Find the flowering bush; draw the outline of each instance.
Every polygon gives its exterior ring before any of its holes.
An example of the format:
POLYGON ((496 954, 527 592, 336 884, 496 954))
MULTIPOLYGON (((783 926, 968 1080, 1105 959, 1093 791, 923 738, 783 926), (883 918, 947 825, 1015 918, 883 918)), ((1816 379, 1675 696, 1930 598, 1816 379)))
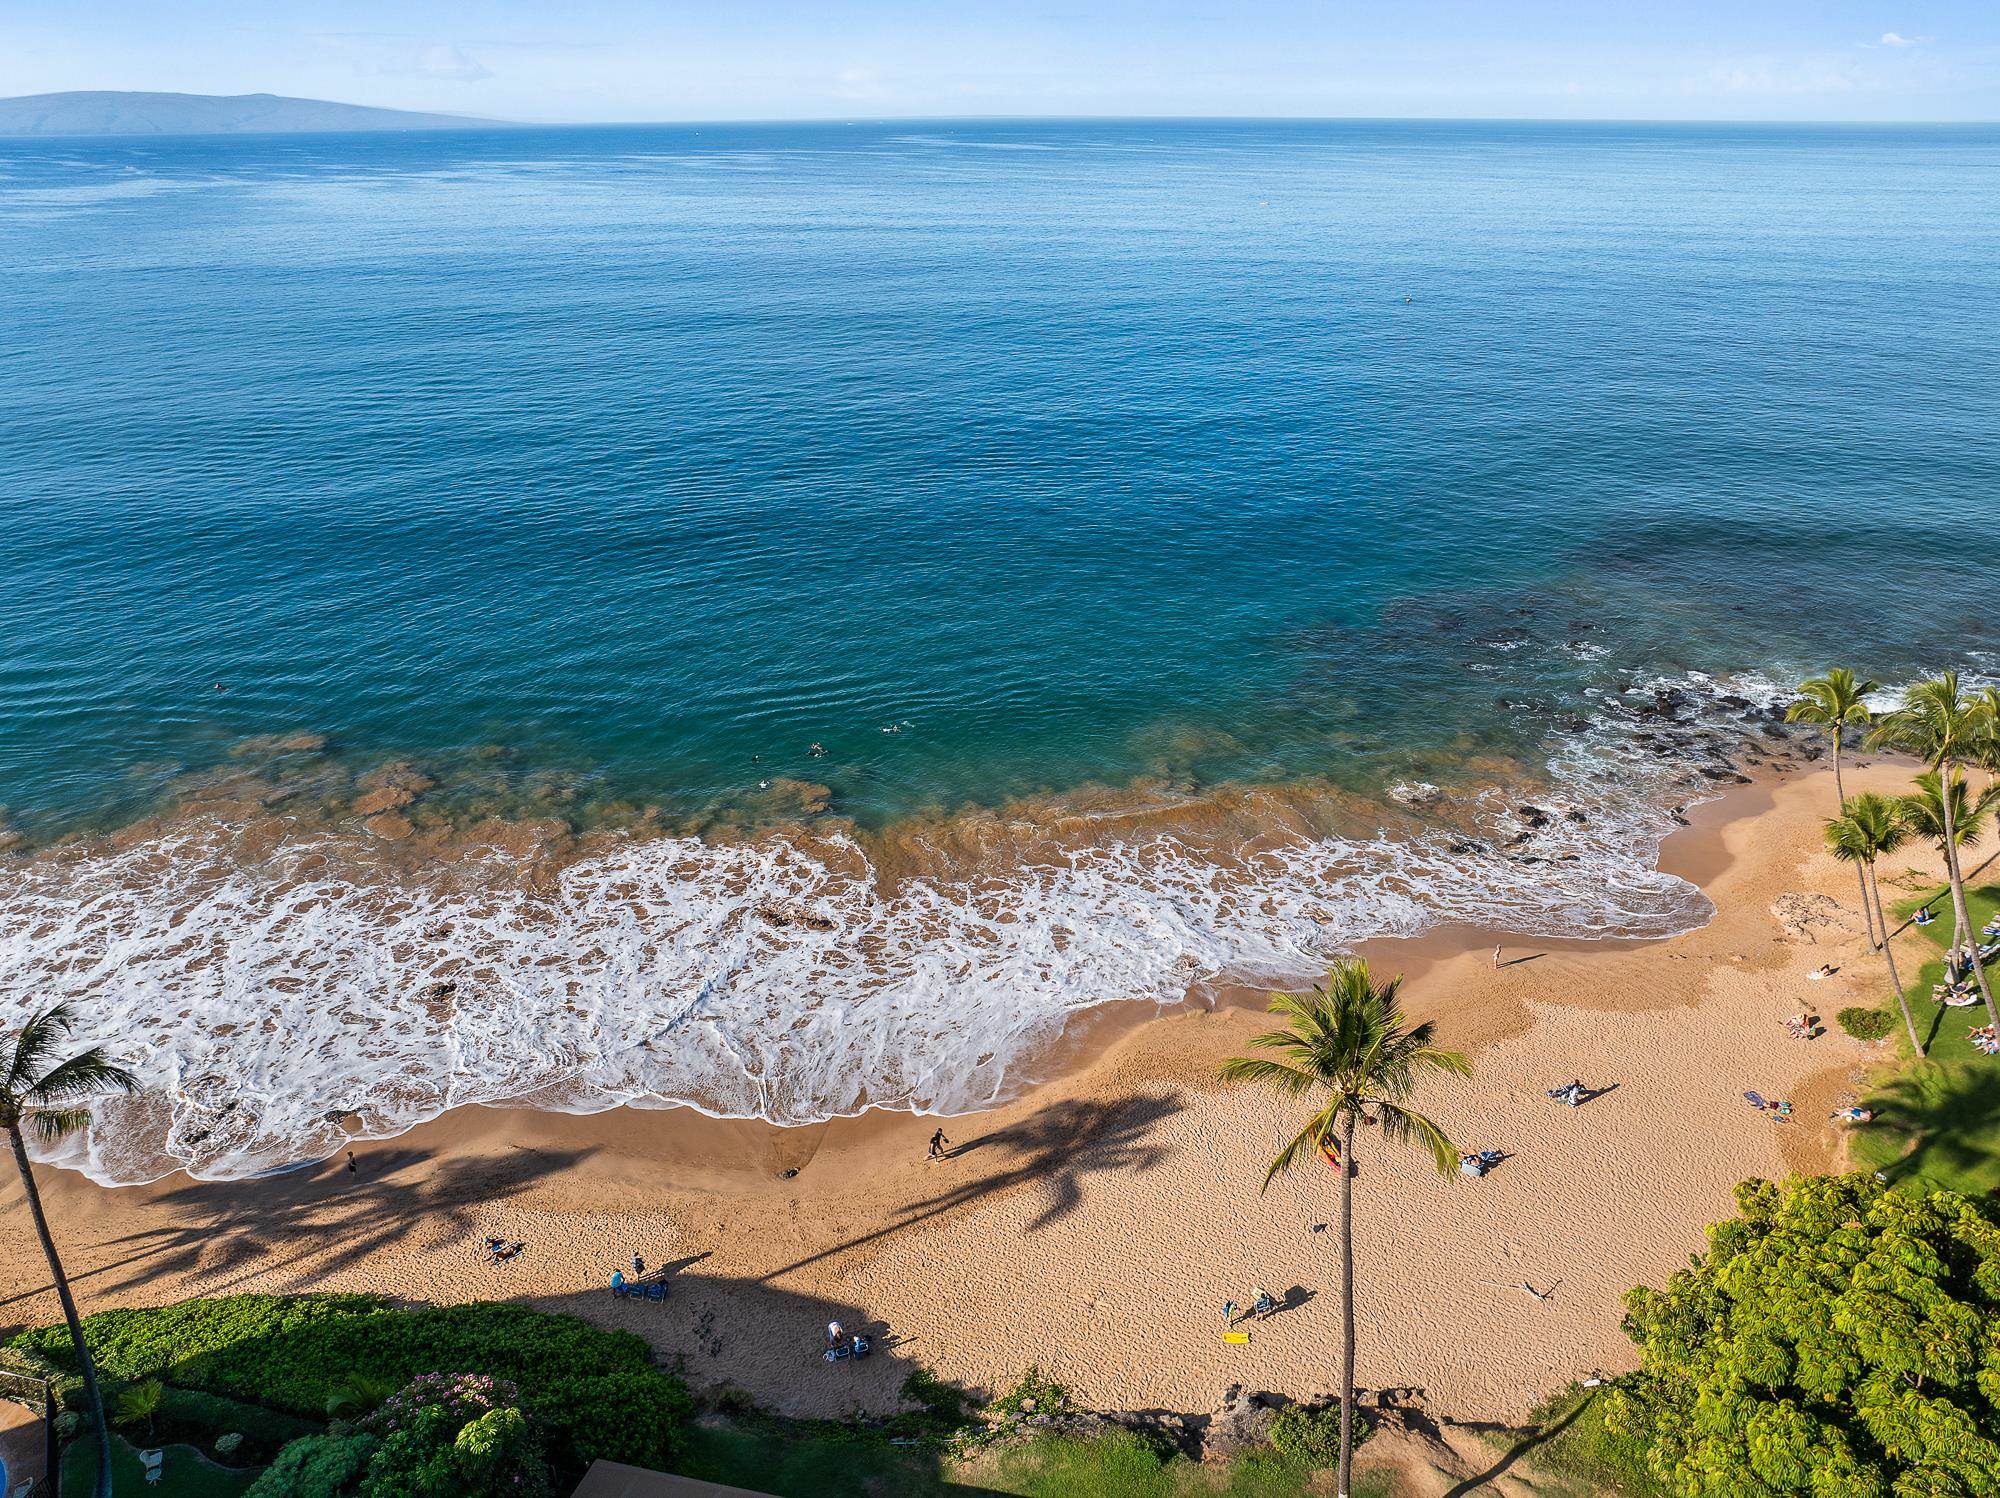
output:
POLYGON ((454 1429, 497 1409, 515 1407, 519 1402, 519 1391, 511 1381, 470 1373, 452 1374, 430 1373, 420 1375, 394 1394, 363 1422, 363 1428, 385 1435, 411 1424, 425 1411, 438 1411, 457 1421, 454 1429))
POLYGON ((380 1440, 358 1491, 361 1498, 545 1498, 553 1491, 540 1433, 513 1402, 518 1396, 512 1383, 479 1375, 431 1373, 420 1376, 392 1397, 365 1423, 380 1440))

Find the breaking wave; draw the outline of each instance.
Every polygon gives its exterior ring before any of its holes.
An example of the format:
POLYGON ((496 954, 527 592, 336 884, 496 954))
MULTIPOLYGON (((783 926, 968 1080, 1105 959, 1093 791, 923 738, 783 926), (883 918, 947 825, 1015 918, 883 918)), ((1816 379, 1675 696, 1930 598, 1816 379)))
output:
POLYGON ((1205 981, 1294 981, 1357 942, 1463 921, 1536 935, 1662 937, 1700 925, 1713 911, 1699 890, 1657 869, 1659 846, 1683 807, 1727 775, 1728 738, 1696 727, 1679 707, 1616 712, 1559 751, 1532 805, 1511 793, 1402 787, 1409 825, 1368 837, 1277 834, 1225 849, 1173 830, 1091 843, 993 869, 884 879, 854 836, 780 832, 743 844, 623 834, 528 879, 518 858, 491 847, 418 872, 389 872, 356 853, 368 839, 351 831, 299 835, 250 854, 238 827, 199 817, 108 844, 63 846, 20 861, 0 902, 0 1018, 61 998, 76 1005, 82 1039, 106 1042, 143 1080, 142 1096, 99 1104, 94 1124, 55 1158, 106 1183, 134 1183, 181 1169, 203 1179, 243 1176, 330 1154, 356 1134, 386 1137, 462 1104, 510 1102, 574 1112, 676 1105, 794 1125, 879 1107, 950 1114, 994 1102, 1077 1012, 1118 999, 1172 1004, 1205 981))

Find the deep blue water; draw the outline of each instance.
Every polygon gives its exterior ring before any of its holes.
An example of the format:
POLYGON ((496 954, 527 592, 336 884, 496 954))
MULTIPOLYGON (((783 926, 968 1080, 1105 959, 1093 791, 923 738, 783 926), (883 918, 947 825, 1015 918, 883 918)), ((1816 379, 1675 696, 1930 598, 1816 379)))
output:
POLYGON ((444 781, 587 818, 610 801, 732 807, 771 774, 812 776, 861 819, 1155 774, 1186 785, 1321 772, 1358 786, 1539 746, 1587 688, 1649 671, 1790 672, 1845 660, 1887 676, 2000 644, 1986 561, 2000 527, 2000 133, 1992 129, 1076 122, 567 129, 355 137, 0 142, 0 803, 33 830, 131 815, 250 735, 315 730, 354 766, 411 756, 444 781))

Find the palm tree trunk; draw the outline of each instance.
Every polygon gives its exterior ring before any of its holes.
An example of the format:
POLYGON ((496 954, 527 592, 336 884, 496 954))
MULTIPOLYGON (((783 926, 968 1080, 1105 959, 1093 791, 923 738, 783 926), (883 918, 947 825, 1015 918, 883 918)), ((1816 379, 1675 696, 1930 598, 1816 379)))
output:
MULTIPOLYGON (((1951 795, 1953 766, 1947 760, 1940 765, 1940 805, 1945 832, 1944 847, 1947 874, 1953 900, 1955 929, 1952 945, 1953 950, 1971 931, 1971 957, 1976 986, 1984 1002, 1990 1022, 2000 1031, 2000 1011, 1996 1010, 1980 959, 1977 935, 1971 927, 1957 853, 1956 836, 1951 795)), ((1948 954, 1947 975, 1949 979, 1952 964, 1948 954)))
MULTIPOLYGON (((1861 899, 1868 939, 1871 949, 1879 949, 1886 936, 1886 928, 1882 928, 1884 936, 1878 941, 1878 924, 1869 899, 1867 875, 1857 862, 1857 876, 1860 883, 1861 899)), ((1842 776, 1842 737, 1838 723, 1833 729, 1833 771, 1836 782, 1836 791, 1840 815, 1846 816, 1847 804, 1842 776)))
POLYGON ((1340 1444, 1337 1487, 1339 1498, 1348 1498, 1351 1486, 1355 1386, 1356 1334, 1354 1296, 1354 1267, 1352 1221, 1352 1177, 1354 1168, 1355 1114, 1350 1110, 1344 1114, 1341 1218, 1343 1358, 1341 1392, 1340 1444))
POLYGON ((1884 934, 1878 939, 1878 923, 1875 912, 1870 903, 1867 877, 1857 864, 1857 869, 1861 882, 1861 893, 1868 938, 1871 949, 1881 950, 1886 947, 1886 927, 1880 928, 1884 934))
POLYGON ((1873 863, 1871 859, 1865 866, 1868 874, 1867 882, 1873 894, 1873 908, 1884 937, 1880 950, 1884 956, 1899 1008, 1915 1053, 1921 1058, 1926 1052, 1918 1037, 1909 1005, 1896 967, 1883 908, 1880 901, 1879 886, 1873 875, 1873 863))
MULTIPOLYGON (((45 1254, 73 1344, 91 1416, 95 1422, 98 1451, 98 1468, 93 1491, 96 1498, 112 1498, 112 1466, 108 1427, 92 1358, 89 1352, 71 1290, 49 1227, 20 1129, 9 1129, 10 1140, 31 1216, 45 1254)), ((51 1408, 48 1415, 53 1422, 55 1412, 51 1408)))

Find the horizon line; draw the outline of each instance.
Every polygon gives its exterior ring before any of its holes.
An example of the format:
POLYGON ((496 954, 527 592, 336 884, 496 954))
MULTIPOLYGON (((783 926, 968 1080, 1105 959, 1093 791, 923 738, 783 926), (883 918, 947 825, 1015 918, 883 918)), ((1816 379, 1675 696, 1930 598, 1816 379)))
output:
MULTIPOLYGON (((272 98, 382 112, 462 119, 464 131, 541 129, 695 128, 709 126, 848 126, 907 124, 1182 124, 1432 124, 1449 125, 1804 127, 1835 129, 1971 129, 2000 127, 2000 119, 1854 119, 1703 116, 1610 115, 1600 116, 1405 114, 1082 113, 874 114, 777 116, 752 115, 606 120, 496 118, 402 105, 376 105, 259 90, 236 94, 205 94, 169 89, 110 89, 62 89, 0 97, 0 103, 70 94, 165 94, 198 99, 272 98)), ((227 131, 237 135, 358 134, 386 132, 334 130, 227 131)), ((119 138, 125 135, 213 134, 218 132, 83 132, 75 138, 119 138)), ((65 132, 25 137, 0 131, 0 139, 74 138, 65 132)), ((458 133, 456 127, 441 127, 425 133, 458 133)))

